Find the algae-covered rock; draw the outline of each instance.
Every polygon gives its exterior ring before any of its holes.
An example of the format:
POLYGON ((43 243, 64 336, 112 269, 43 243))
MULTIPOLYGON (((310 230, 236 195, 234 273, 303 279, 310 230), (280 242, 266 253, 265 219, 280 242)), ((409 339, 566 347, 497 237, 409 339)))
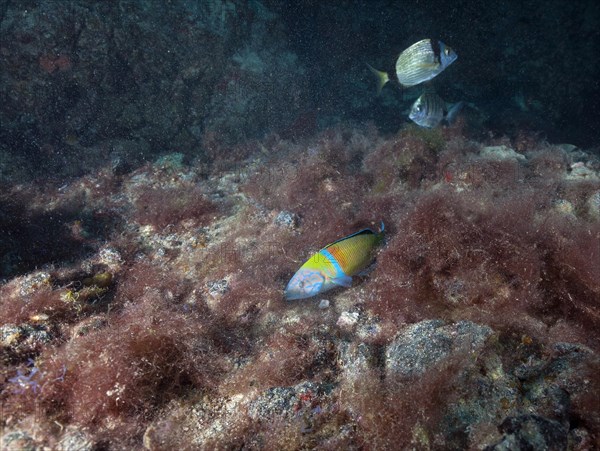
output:
POLYGON ((400 331, 388 347, 385 355, 386 359, 385 363, 387 375, 418 376, 449 357, 454 353, 465 352, 476 352, 484 345, 486 338, 492 334, 492 330, 488 326, 483 326, 467 321, 462 321, 455 324, 447 325, 442 320, 426 320, 412 325, 400 331))

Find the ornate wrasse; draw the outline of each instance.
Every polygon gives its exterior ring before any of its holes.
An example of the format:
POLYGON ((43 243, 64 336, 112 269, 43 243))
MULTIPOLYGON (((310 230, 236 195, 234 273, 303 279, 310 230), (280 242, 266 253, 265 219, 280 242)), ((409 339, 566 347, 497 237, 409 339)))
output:
POLYGON ((352 277, 366 268, 372 261, 375 248, 383 239, 384 226, 382 222, 380 233, 369 229, 365 229, 338 240, 326 246, 318 252, 314 254, 302 265, 289 282, 285 290, 285 299, 291 300, 308 298, 322 293, 338 286, 347 287, 351 285, 352 277))

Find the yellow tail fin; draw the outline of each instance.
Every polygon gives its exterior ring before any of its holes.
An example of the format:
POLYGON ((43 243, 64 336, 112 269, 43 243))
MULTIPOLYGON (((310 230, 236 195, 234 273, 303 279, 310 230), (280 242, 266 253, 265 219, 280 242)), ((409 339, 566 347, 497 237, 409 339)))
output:
POLYGON ((389 76, 386 72, 377 70, 367 63, 366 63, 371 72, 377 77, 377 95, 379 95, 380 94, 382 89, 389 80, 389 76))

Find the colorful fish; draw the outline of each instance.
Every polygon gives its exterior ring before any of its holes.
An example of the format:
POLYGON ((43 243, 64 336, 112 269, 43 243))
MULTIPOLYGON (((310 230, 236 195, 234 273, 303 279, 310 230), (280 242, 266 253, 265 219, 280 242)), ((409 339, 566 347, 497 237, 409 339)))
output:
MULTIPOLYGON (((450 47, 446 46, 443 42, 430 39, 424 39, 412 45, 402 52, 397 59, 395 69, 397 79, 401 86, 406 87, 414 86, 424 82, 430 80, 439 74, 457 59, 457 55, 450 47)), ((390 78, 387 72, 377 70, 367 64, 368 68, 378 77, 378 94, 390 78)))
POLYGON ((349 287, 352 281, 352 277, 367 268, 372 261, 375 248, 382 241, 384 233, 384 226, 382 222, 380 233, 367 228, 340 239, 328 245, 312 256, 302 265, 289 282, 285 290, 285 299, 290 300, 303 299, 318 295, 338 286, 349 287))

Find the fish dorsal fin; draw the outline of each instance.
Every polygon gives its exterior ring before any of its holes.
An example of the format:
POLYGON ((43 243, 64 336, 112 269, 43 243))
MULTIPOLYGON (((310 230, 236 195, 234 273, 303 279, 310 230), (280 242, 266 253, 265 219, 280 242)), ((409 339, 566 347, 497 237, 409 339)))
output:
POLYGON ((331 243, 324 247, 324 249, 326 249, 338 243, 362 234, 375 234, 375 232, 369 228, 366 228, 339 239, 331 243))
POLYGON ((325 246, 323 249, 326 249, 333 245, 343 241, 362 234, 373 234, 371 235, 383 234, 384 230, 384 224, 382 220, 381 224, 381 228, 379 233, 373 231, 372 229, 368 228, 363 229, 344 237, 337 240, 325 246))

